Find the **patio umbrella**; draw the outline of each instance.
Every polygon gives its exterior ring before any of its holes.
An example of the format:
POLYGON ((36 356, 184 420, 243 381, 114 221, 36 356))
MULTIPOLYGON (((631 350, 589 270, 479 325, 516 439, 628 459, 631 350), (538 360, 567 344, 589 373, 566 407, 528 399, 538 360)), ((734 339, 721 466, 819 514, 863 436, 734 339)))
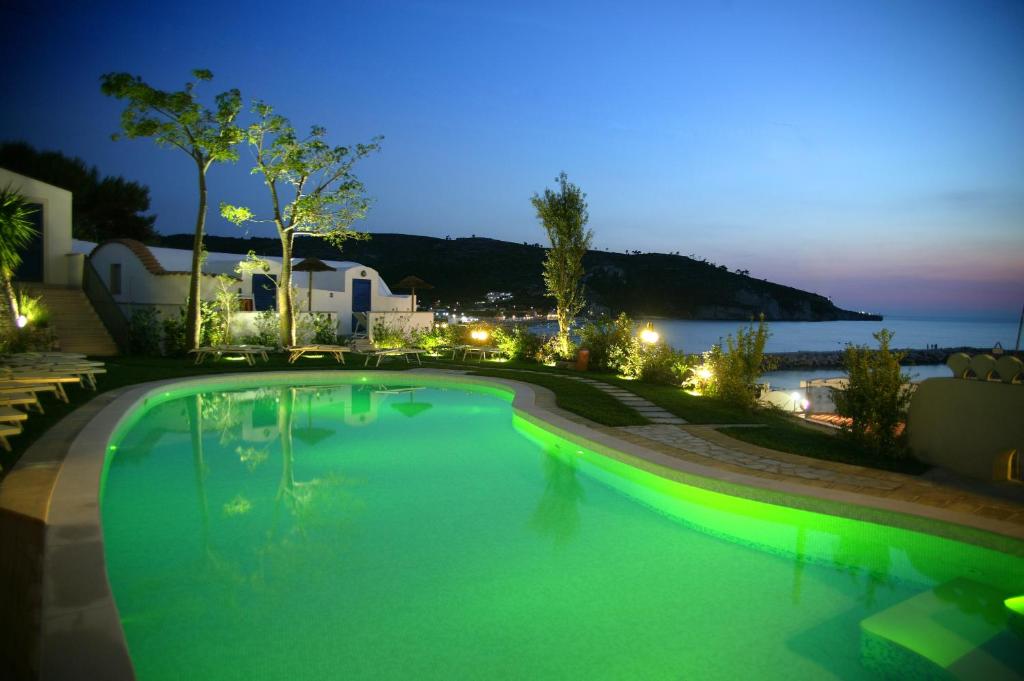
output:
POLYGON ((395 289, 411 289, 412 297, 412 311, 416 311, 416 288, 427 290, 435 288, 430 284, 415 276, 409 275, 404 278, 396 284, 395 289))
POLYGON ((308 298, 309 306, 308 311, 312 313, 312 278, 314 272, 336 271, 336 268, 330 266, 317 258, 307 257, 292 268, 293 272, 308 272, 308 298))
POLYGON ((392 404, 391 407, 405 416, 412 418, 432 408, 432 404, 421 402, 414 402, 413 391, 409 391, 409 401, 392 404))
POLYGON ((305 444, 312 447, 318 444, 325 439, 336 433, 334 429, 320 428, 313 425, 311 406, 313 396, 310 392, 307 396, 307 423, 305 427, 292 427, 292 433, 305 444))

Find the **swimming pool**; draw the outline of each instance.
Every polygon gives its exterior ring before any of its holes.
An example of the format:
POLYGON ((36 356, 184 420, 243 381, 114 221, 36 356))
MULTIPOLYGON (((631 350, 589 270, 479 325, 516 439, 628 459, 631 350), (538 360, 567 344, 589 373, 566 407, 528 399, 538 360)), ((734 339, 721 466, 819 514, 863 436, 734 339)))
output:
POLYGON ((129 415, 111 439, 100 496, 106 568, 139 679, 216 678, 525 679, 860 678, 942 672, 969 678, 983 669, 1011 672, 1022 641, 1007 625, 1002 599, 1024 593, 1024 559, 927 534, 739 498, 669 480, 554 435, 514 411, 508 389, 412 377, 350 375, 333 384, 216 385, 163 392, 129 415))

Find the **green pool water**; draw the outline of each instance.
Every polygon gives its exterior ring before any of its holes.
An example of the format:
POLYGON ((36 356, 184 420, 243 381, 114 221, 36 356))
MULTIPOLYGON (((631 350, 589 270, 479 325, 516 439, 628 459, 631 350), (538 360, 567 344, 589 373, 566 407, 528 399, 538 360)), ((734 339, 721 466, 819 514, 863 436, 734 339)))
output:
POLYGON ((412 385, 416 379, 396 375, 389 384, 354 376, 348 385, 213 387, 207 392, 171 392, 152 399, 125 421, 111 441, 101 498, 107 569, 139 679, 750 679, 1013 678, 1022 667, 1023 639, 1002 601, 1024 593, 1024 559, 929 535, 747 500, 670 481, 561 439, 514 414, 508 392, 461 385, 412 385))

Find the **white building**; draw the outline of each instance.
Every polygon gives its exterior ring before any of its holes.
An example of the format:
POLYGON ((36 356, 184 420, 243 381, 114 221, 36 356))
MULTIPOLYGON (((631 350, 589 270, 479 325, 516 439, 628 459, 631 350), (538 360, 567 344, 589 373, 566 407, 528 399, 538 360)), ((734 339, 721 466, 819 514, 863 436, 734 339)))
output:
POLYGON ((81 270, 76 270, 67 257, 72 251, 71 229, 72 197, 71 192, 0 167, 0 187, 12 189, 22 196, 35 212, 29 218, 39 233, 22 253, 22 264, 14 277, 20 281, 56 286, 80 286, 81 270))
MULTIPOLYGON (((129 318, 137 308, 155 308, 163 314, 176 314, 187 298, 192 256, 191 250, 151 247, 131 239, 116 239, 97 244, 75 241, 75 250, 81 252, 88 249, 90 261, 114 299, 129 318)), ((369 329, 359 329, 372 333, 375 326, 381 324, 409 331, 429 328, 434 320, 431 312, 413 312, 411 295, 394 295, 376 270, 358 263, 347 261, 323 261, 334 270, 312 273, 312 310, 309 309, 309 272, 292 272, 292 286, 296 290, 295 301, 299 313, 329 313, 336 321, 338 334, 349 335, 355 330, 354 312, 367 312, 369 329)), ((239 328, 233 330, 241 336, 251 332, 254 319, 260 311, 276 309, 276 282, 281 270, 281 257, 264 257, 270 268, 265 274, 237 273, 238 264, 245 260, 245 255, 210 252, 204 262, 201 283, 202 299, 215 299, 218 274, 235 277, 237 283, 232 284, 240 298, 242 311, 238 316, 239 328)))

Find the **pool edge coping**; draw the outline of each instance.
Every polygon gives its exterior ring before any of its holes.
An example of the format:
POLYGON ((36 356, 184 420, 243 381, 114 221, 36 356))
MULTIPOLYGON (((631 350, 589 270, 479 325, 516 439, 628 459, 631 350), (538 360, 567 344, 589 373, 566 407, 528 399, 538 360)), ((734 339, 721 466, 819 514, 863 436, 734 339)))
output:
MULTIPOLYGON (((83 671, 111 680, 135 678, 124 632, 109 581, 104 557, 99 498, 108 442, 124 420, 150 397, 171 386, 179 388, 199 387, 224 380, 244 386, 247 380, 268 384, 265 372, 248 372, 226 376, 199 376, 159 380, 127 387, 96 413, 71 440, 52 487, 45 531, 39 653, 40 680, 81 678, 83 671), (79 598, 83 592, 93 597, 85 603, 66 603, 69 593, 79 598), (59 656, 47 652, 59 648, 59 656)), ((672 480, 741 497, 923 532, 1006 552, 996 544, 1016 544, 1024 556, 1024 531, 1011 523, 904 501, 757 477, 682 460, 615 437, 557 414, 553 394, 545 388, 512 379, 472 376, 449 370, 419 369, 407 372, 413 376, 509 389, 513 408, 522 418, 554 434, 604 455, 672 480)), ((333 377, 322 369, 273 372, 271 384, 305 379, 329 380, 333 377)), ((393 381, 403 374, 368 370, 360 375, 379 375, 393 381)))

